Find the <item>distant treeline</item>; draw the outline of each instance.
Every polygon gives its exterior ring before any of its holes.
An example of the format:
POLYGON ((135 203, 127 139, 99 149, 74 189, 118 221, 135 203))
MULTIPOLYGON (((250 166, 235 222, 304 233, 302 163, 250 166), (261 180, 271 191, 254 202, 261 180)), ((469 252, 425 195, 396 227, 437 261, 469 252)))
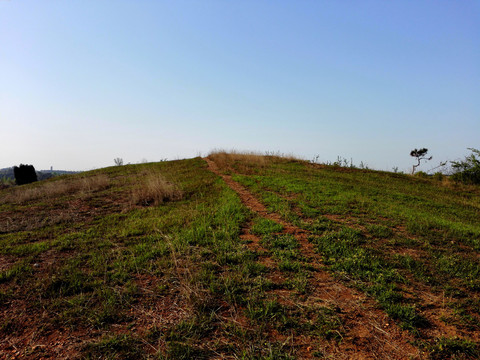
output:
MULTIPOLYGON (((72 174, 79 173, 76 171, 54 170, 39 170, 41 171, 36 171, 38 181, 39 180, 45 180, 50 178, 56 176, 67 174, 72 174)), ((13 167, 9 167, 11 168, 6 168, 0 169, 0 179, 15 180, 14 170, 13 167)))

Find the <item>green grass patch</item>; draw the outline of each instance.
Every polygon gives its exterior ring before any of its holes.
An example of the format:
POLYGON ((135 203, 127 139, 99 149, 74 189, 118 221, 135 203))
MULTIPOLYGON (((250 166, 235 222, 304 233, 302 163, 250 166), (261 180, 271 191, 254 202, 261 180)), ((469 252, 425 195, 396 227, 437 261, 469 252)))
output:
POLYGON ((283 225, 279 224, 272 220, 263 218, 256 218, 251 228, 251 232, 257 235, 266 235, 274 233, 278 233, 282 231, 283 229, 283 225))
POLYGON ((479 345, 471 341, 466 339, 456 338, 449 338, 443 337, 436 340, 434 344, 427 347, 430 353, 430 358, 435 360, 446 359, 476 359, 480 357, 480 350, 479 345))

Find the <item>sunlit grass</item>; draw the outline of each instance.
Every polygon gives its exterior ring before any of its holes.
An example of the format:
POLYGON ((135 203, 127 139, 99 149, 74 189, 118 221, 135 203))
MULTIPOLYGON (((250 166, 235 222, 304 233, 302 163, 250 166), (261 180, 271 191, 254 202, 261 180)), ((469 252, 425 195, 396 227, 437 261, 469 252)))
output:
MULTIPOLYGON (((204 160, 198 159, 113 167, 18 187, 1 190, 0 255, 4 261, 0 273, 0 308, 9 314, 0 325, 0 336, 21 336, 26 322, 37 331, 40 338, 61 329, 92 337, 75 350, 84 358, 156 358, 167 359, 223 356, 227 358, 296 358, 298 349, 285 339, 312 338, 341 343, 348 338, 348 329, 343 328, 341 315, 333 308, 307 301, 314 291, 311 280, 317 270, 304 255, 296 237, 284 233, 285 226, 274 221, 254 216, 240 201, 239 197, 208 169, 204 160), (257 250, 241 237, 246 228, 258 238, 257 250), (26 314, 43 314, 40 321, 26 314)), ((417 287, 446 298, 439 320, 466 333, 479 331, 479 208, 480 191, 474 187, 456 187, 443 181, 333 166, 317 166, 291 158, 268 154, 218 152, 210 155, 218 165, 249 189, 274 213, 309 232, 311 245, 325 266, 339 281, 362 291, 374 299, 390 318, 415 337, 418 344, 434 358, 456 357, 473 358, 479 353, 470 338, 424 338, 422 331, 432 325, 425 316, 429 305, 424 303, 417 287)))

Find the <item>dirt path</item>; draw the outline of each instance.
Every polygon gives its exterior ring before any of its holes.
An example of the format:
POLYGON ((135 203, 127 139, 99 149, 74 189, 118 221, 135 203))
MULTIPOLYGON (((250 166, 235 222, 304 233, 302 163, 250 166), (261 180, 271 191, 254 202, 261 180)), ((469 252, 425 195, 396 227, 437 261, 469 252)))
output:
MULTIPOLYGON (((376 302, 362 294, 343 285, 334 279, 324 270, 320 255, 315 252, 313 245, 308 240, 309 232, 283 220, 278 214, 269 212, 259 200, 243 186, 232 179, 230 175, 223 174, 216 164, 208 158, 204 158, 208 165, 209 170, 221 177, 229 187, 235 191, 246 206, 261 217, 272 220, 283 225, 283 233, 293 235, 300 244, 302 255, 306 257, 314 268, 313 275, 309 280, 309 285, 313 289, 306 302, 332 306, 337 309, 346 333, 341 342, 328 342, 323 346, 327 356, 337 359, 419 359, 423 358, 419 350, 411 345, 408 341, 413 341, 413 337, 406 332, 399 329, 384 312, 379 309, 376 302)), ((252 247, 256 249, 261 248, 260 239, 252 234, 249 228, 252 224, 246 224, 242 236, 253 242, 252 247)), ((305 339, 303 346, 297 354, 303 358, 309 358, 309 339, 305 339)), ((273 259, 263 259, 270 267, 275 266, 273 259)), ((288 295, 293 296, 293 291, 288 295)))
MULTIPOLYGON (((414 278, 411 274, 408 278, 408 284, 402 284, 401 287, 406 297, 415 298, 415 302, 419 305, 418 309, 421 309, 421 314, 427 319, 429 326, 417 329, 421 335, 420 337, 433 343, 438 339, 445 338, 464 338, 469 339, 478 344, 480 343, 480 332, 474 329, 467 327, 460 327, 451 322, 443 321, 442 318, 455 318, 455 312, 450 304, 456 303, 460 299, 456 299, 452 295, 448 296, 441 290, 435 290, 414 278)), ((397 245, 386 251, 382 250, 392 255, 395 254, 411 256, 416 259, 426 259, 430 256, 425 249, 397 245)), ((322 216, 334 222, 362 232, 364 236, 368 238, 370 236, 366 227, 351 219, 340 215, 322 214, 322 216)), ((407 232, 406 228, 400 225, 391 229, 398 236, 408 238, 419 243, 421 239, 407 232)), ((375 239, 375 247, 380 247, 388 240, 384 239, 375 239)), ((297 208, 292 208, 298 216, 302 217, 301 209, 297 208)), ((276 192, 275 194, 288 201, 287 197, 276 192)), ((463 247, 468 253, 474 250, 470 247, 463 247)), ((472 298, 476 298, 476 294, 471 294, 472 298)), ((472 313, 471 317, 476 317, 472 313)))

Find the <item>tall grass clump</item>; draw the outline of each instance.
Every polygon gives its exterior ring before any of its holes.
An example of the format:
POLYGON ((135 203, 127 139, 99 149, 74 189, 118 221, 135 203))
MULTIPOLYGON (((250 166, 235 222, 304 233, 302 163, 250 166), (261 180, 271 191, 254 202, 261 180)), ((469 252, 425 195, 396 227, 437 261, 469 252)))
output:
POLYGON ((257 152, 249 151, 241 152, 234 150, 228 152, 224 150, 214 150, 207 156, 215 161, 218 166, 223 167, 227 165, 231 165, 236 162, 240 162, 248 164, 248 165, 265 166, 268 162, 267 156, 257 152))
POLYGON ((213 150, 207 157, 214 161, 219 168, 226 169, 232 168, 237 171, 244 172, 247 174, 257 173, 261 169, 263 169, 272 164, 288 161, 296 161, 300 160, 292 155, 283 154, 278 152, 269 152, 263 153, 251 151, 239 151, 233 150, 229 151, 221 150, 213 150))
POLYGON ((158 171, 151 170, 146 173, 141 184, 132 190, 132 204, 144 206, 157 205, 169 201, 180 200, 183 195, 182 191, 174 184, 166 180, 164 176, 158 171))

